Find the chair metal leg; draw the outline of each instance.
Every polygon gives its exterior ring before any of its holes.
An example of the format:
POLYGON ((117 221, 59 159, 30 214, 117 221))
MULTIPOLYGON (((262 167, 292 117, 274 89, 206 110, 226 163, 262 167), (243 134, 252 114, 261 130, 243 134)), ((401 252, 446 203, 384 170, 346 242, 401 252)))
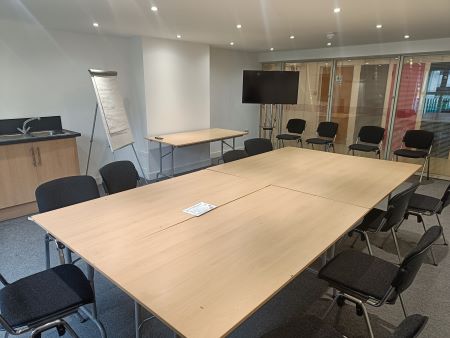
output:
POLYGON ((374 338, 374 336, 370 321, 367 310, 363 303, 361 301, 360 305, 363 311, 363 314, 366 322, 367 330, 368 328, 370 338, 374 338))
POLYGON ((50 252, 49 250, 50 238, 48 233, 46 233, 44 241, 45 241, 45 259, 46 269, 49 269, 50 267, 50 252))
MULTIPOLYGON (((95 271, 93 267, 88 264, 86 264, 87 268, 87 277, 91 286, 94 296, 94 300, 95 298, 95 290, 94 277, 95 271)), ((97 319, 98 315, 97 311, 96 302, 93 302, 92 305, 92 314, 93 318, 97 319)))
POLYGON ((392 227, 391 229, 391 233, 394 240, 395 245, 397 253, 399 263, 400 265, 402 261, 401 257, 400 250, 396 234, 394 229, 392 227))
POLYGON ((426 158, 423 164, 420 177, 419 182, 422 182, 423 175, 424 173, 425 167, 428 161, 428 158, 426 158))
MULTIPOLYGON (((430 248, 430 253, 433 261, 433 265, 435 266, 439 265, 436 262, 436 261, 433 250, 432 245, 430 248)), ((424 232, 428 231, 427 230, 426 226, 424 222, 423 218, 422 216, 421 222, 423 226, 424 232)))
POLYGON ((67 263, 67 264, 71 264, 73 263, 72 254, 72 253, 69 248, 66 247, 65 250, 65 254, 67 258, 66 257, 67 263))
POLYGON ((103 325, 98 319, 94 318, 92 313, 83 307, 81 307, 80 310, 83 314, 87 316, 97 327, 100 333, 101 338, 107 338, 107 335, 105 329, 103 325))
POLYGON ((337 300, 339 296, 339 294, 336 296, 335 296, 327 310, 325 312, 321 319, 323 320, 327 319, 326 318, 331 312, 334 306, 337 302, 337 300))
POLYGON ((368 250, 370 255, 373 256, 373 253, 370 242, 367 232, 363 232, 366 242, 368 250))
MULTIPOLYGON (((444 231, 442 231, 442 237, 444 242, 445 243, 443 244, 447 246, 448 244, 445 237, 444 231)), ((437 213, 435 214, 438 221, 439 226, 443 229, 443 228, 440 221, 439 215, 437 213)))
POLYGON ((398 295, 401 305, 405 318, 407 317, 407 314, 403 299, 401 294, 398 294, 398 295))

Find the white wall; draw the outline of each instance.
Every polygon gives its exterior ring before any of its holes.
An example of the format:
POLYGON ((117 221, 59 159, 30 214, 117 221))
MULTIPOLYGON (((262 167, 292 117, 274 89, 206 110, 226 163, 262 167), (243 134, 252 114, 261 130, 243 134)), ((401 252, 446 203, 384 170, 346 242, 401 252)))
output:
MULTIPOLYGON (((243 70, 257 70, 261 69, 261 64, 257 61, 256 54, 247 52, 235 51, 227 49, 211 48, 211 71, 211 127, 239 130, 248 130, 250 134, 243 138, 236 139, 236 147, 243 148, 243 139, 258 136, 259 111, 259 105, 249 104, 242 104, 242 78, 243 70)), ((214 143, 211 148, 213 156, 218 156, 220 153, 220 143, 214 143)))
MULTIPOLYGON (((143 87, 143 79, 136 78, 136 74, 142 74, 142 61, 139 65, 140 43, 133 38, 107 37, 94 34, 83 34, 58 31, 46 31, 38 25, 27 25, 0 20, 0 119, 34 116, 42 116, 61 115, 63 128, 80 132, 82 136, 77 139, 81 172, 85 170, 87 155, 96 99, 87 68, 117 70, 126 108, 129 115, 135 138, 141 141, 145 132, 146 117, 142 110, 146 108, 139 89, 143 87)), ((106 136, 100 119, 98 118, 90 173, 97 177, 99 167, 113 159, 107 144, 106 136)), ((132 158, 126 149, 117 152, 117 157, 132 158)), ((142 155, 145 150, 143 142, 138 142, 138 152, 142 155)))
POLYGON ((450 38, 443 38, 439 39, 419 40, 408 40, 397 42, 374 44, 359 45, 349 46, 314 49, 290 50, 259 53, 258 58, 259 62, 291 61, 300 60, 312 60, 336 58, 349 57, 379 56, 436 52, 445 52, 450 51, 450 38))
MULTIPOLYGON (((210 51, 208 45, 190 43, 179 41, 149 38, 142 39, 146 107, 147 111, 147 130, 149 135, 156 135, 210 128, 210 51)), ((175 153, 175 162, 176 172, 188 170, 208 165, 210 161, 208 145, 199 145, 185 148, 176 148, 175 153)), ((149 143, 149 154, 150 172, 152 177, 159 169, 159 151, 156 143, 149 143)), ((170 169, 170 158, 166 157, 164 163, 164 169, 170 169)))

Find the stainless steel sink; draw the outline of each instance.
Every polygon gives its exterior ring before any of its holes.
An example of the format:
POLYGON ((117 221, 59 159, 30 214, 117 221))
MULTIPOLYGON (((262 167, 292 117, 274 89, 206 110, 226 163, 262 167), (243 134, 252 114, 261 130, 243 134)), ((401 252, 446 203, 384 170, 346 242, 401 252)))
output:
POLYGON ((30 132, 30 135, 34 137, 44 137, 51 136, 62 135, 65 133, 61 131, 50 130, 46 130, 48 131, 42 131, 30 132))
POLYGON ((16 140, 25 139, 33 137, 34 136, 22 134, 8 134, 6 135, 0 135, 0 141, 3 140, 16 140))
POLYGON ((31 132, 27 134, 19 134, 21 133, 14 134, 0 135, 0 141, 10 141, 28 139, 36 137, 48 137, 62 135, 66 134, 66 132, 62 131, 52 130, 49 130, 45 131, 41 131, 31 132))

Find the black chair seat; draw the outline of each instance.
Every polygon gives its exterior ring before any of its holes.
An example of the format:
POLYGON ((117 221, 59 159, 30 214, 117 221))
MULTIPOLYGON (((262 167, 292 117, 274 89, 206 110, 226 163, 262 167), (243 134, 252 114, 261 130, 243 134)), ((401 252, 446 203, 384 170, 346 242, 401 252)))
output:
MULTIPOLYGON (((319 271, 319 278, 329 282, 330 285, 351 295, 356 293, 358 297, 363 299, 374 298, 381 301, 389 289, 393 280, 397 274, 398 270, 398 266, 373 256, 354 250, 348 250, 339 254, 319 271)), ((388 302, 394 302, 398 295, 394 292, 388 300, 388 302)))
POLYGON ((358 144, 351 144, 349 147, 350 150, 353 150, 367 152, 379 151, 379 150, 378 146, 364 144, 360 144, 360 143, 358 144))
POLYGON ((297 140, 301 139, 301 137, 300 135, 288 134, 281 134, 276 136, 277 139, 288 140, 297 140))
POLYGON ((24 278, 6 286, 0 290, 0 310, 2 315, 12 327, 17 327, 23 325, 28 325, 42 321, 52 317, 71 308, 77 309, 80 306, 94 302, 94 296, 88 280, 79 268, 71 264, 66 264, 49 269, 24 278))
POLYGON ((408 207, 409 210, 417 211, 423 213, 433 213, 438 212, 441 206, 441 200, 437 198, 425 195, 414 193, 411 198, 408 207))
POLYGON ((333 143, 333 140, 329 139, 319 138, 311 138, 306 140, 307 143, 317 144, 321 145, 333 143))
POLYGON ((410 158, 424 158, 428 156, 428 152, 422 150, 402 149, 398 149, 394 151, 394 154, 398 156, 410 158))
POLYGON ((248 155, 246 151, 244 150, 232 150, 223 154, 223 159, 224 163, 227 163, 238 160, 248 157, 248 155))
POLYGON ((386 211, 380 209, 374 208, 369 211, 365 216, 362 221, 360 225, 357 226, 357 229, 363 231, 375 231, 379 228, 381 221, 382 223, 383 218, 386 214, 386 211))
POLYGON ((310 338, 341 338, 344 336, 340 333, 330 325, 324 322, 318 318, 314 316, 309 315, 305 315, 298 319, 285 325, 275 329, 263 335, 261 338, 303 338, 301 337, 310 338))

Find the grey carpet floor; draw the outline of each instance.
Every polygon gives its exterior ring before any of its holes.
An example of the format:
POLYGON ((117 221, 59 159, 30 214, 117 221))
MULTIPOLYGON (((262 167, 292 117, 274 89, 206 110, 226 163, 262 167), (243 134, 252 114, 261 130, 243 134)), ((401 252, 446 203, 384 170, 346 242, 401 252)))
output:
MULTIPOLYGON (((330 291, 325 283, 318 280, 313 273, 306 271, 300 275, 234 331, 230 336, 234 338, 248 338, 257 337, 275 327, 297 317, 304 313, 310 313, 321 316, 330 304, 330 291)), ((430 260, 422 267, 414 283, 404 294, 407 310, 410 314, 419 313, 430 317, 429 323, 421 337, 450 337, 450 263, 447 246, 437 245, 433 249, 440 266, 434 267, 430 260)), ((0 271, 10 282, 44 269, 44 251, 43 242, 44 232, 36 225, 25 217, 0 223, 0 271)), ((96 273, 96 287, 99 316, 106 328, 109 338, 126 338, 134 336, 134 308, 133 301, 104 277, 96 273)), ((363 318, 357 316, 353 305, 346 305, 339 312, 337 308, 325 319, 348 337, 368 337, 363 318)), ((378 308, 368 307, 372 324, 376 337, 387 337, 389 333, 404 317, 399 303, 378 308)), ((413 219, 408 219, 401 227, 398 234, 402 253, 406 254, 418 240, 423 231, 420 225, 413 219)), ((373 236, 374 254, 392 262, 396 262, 395 248, 390 237, 386 235, 373 236)), ((144 327, 143 337, 173 337, 172 331, 157 320, 153 320, 144 327)), ((90 322, 81 323, 75 318, 68 318, 69 322, 74 328, 81 338, 99 336, 94 325, 90 322)), ((439 198, 448 184, 447 181, 432 180, 424 182, 419 191, 439 198)), ((450 207, 441 216, 446 236, 450 239, 450 207)), ((338 251, 348 248, 353 240, 345 237, 338 246, 338 251)), ((355 248, 366 251, 365 244, 358 241, 355 248)), ((437 222, 434 217, 425 220, 429 226, 437 222)), ((42 337, 57 337, 56 332, 49 332, 42 337)), ((56 250, 52 250, 52 262, 57 262, 56 250)))

